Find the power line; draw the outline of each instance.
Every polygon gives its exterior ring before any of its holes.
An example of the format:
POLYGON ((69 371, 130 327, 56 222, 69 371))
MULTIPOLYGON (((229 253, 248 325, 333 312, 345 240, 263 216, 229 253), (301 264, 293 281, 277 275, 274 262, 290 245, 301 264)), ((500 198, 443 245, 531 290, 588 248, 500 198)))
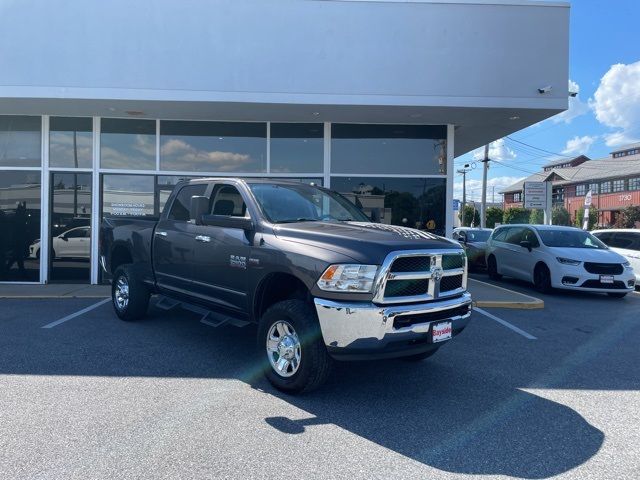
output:
POLYGON ((508 136, 504 138, 509 139, 509 140, 540 151, 547 153, 551 155, 564 157, 569 158, 574 158, 574 157, 567 155, 549 151, 544 149, 539 148, 521 141, 514 139, 509 136, 508 136))

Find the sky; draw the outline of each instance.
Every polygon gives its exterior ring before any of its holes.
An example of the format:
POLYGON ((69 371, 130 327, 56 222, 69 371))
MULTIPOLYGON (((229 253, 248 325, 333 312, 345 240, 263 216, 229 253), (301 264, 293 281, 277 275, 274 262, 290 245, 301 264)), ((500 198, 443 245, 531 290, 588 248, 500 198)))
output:
MULTIPOLYGON (((499 191, 531 173, 537 172, 543 164, 562 158, 569 158, 583 154, 593 159, 607 157, 611 151, 623 145, 640 141, 640 0, 572 0, 571 4, 570 23, 570 51, 569 68, 570 90, 579 92, 577 98, 569 98, 569 109, 561 114, 509 135, 510 139, 499 139, 490 146, 490 157, 500 161, 489 165, 487 201, 492 201, 492 194, 495 190, 495 201, 502 201, 499 191), (513 140, 525 143, 533 147, 526 146, 513 140)), ((483 148, 455 158, 456 170, 468 163, 475 167, 467 176, 467 200, 479 200, 481 196, 482 164, 476 160, 483 157, 483 148)), ((462 175, 456 174, 454 186, 454 198, 462 199, 462 175)))

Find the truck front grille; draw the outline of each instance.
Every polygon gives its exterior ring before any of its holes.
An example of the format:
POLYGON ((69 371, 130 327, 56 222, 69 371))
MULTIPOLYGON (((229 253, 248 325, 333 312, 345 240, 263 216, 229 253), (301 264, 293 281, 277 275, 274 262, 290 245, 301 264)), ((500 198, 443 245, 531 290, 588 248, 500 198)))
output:
POLYGON ((381 269, 374 293, 374 303, 399 303, 422 302, 456 295, 465 291, 467 282, 466 257, 461 250, 440 250, 436 251, 424 250, 425 251, 393 252, 387 256, 381 269))

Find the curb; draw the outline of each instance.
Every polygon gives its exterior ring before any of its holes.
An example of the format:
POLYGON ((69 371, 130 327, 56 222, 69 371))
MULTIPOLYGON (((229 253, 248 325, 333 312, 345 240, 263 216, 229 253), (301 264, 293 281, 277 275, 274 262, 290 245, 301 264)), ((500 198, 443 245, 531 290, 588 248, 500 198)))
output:
POLYGON ((493 288, 499 289, 512 294, 529 299, 528 301, 503 301, 485 300, 473 301, 473 306, 476 306, 480 308, 496 308, 519 309, 544 309, 544 301, 538 298, 502 287, 473 278, 472 281, 487 285, 493 288))

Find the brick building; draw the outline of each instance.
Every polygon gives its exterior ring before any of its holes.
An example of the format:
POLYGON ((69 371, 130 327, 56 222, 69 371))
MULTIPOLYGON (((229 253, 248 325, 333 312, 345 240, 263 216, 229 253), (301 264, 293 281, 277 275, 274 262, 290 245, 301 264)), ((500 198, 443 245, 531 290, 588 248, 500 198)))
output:
POLYGON ((584 208, 584 197, 590 189, 593 195, 592 206, 598 210, 598 226, 612 226, 621 210, 631 205, 640 205, 640 142, 612 152, 609 157, 592 160, 583 155, 575 158, 555 161, 543 166, 543 170, 524 179, 503 190, 505 209, 523 206, 523 184, 527 181, 551 181, 553 188, 553 206, 565 206, 571 215, 571 220, 575 220, 578 211, 584 208))

